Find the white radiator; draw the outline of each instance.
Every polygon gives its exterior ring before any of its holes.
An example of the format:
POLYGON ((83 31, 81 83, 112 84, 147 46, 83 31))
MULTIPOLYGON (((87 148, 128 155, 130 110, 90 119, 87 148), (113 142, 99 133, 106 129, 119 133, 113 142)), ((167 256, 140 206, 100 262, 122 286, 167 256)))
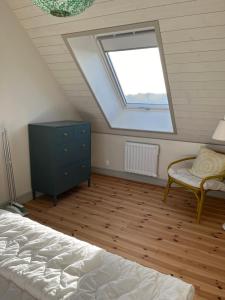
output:
POLYGON ((125 147, 125 171, 132 173, 133 173, 157 177, 158 173, 158 165, 159 149, 159 145, 148 144, 132 142, 126 142, 125 147))

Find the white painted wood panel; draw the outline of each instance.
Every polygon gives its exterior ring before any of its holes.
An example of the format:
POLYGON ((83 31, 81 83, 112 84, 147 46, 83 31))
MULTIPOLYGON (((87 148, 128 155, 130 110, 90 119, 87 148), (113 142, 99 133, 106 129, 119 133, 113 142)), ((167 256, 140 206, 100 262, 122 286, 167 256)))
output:
POLYGON ((65 45, 54 45, 52 46, 48 46, 38 47, 39 52, 43 55, 58 54, 63 54, 67 53, 68 55, 69 51, 65 45))
POLYGON ((57 78, 67 78, 74 77, 78 76, 78 77, 80 76, 80 72, 77 70, 52 70, 52 72, 56 77, 57 78))
POLYGON ((221 50, 207 51, 198 51, 190 53, 182 53, 170 54, 166 54, 166 59, 167 65, 175 63, 182 63, 201 62, 207 62, 220 61, 224 61, 225 59, 225 49, 219 49, 221 50))
POLYGON ((38 47, 44 46, 48 46, 55 45, 64 44, 64 42, 61 36, 57 35, 55 36, 47 37, 43 37, 35 39, 33 39, 33 43, 38 47))
POLYGON ((167 67, 168 73, 183 73, 192 72, 190 73, 197 72, 223 72, 225 69, 225 59, 224 61, 208 62, 199 62, 179 64, 172 64, 167 67))
POLYGON ((178 90, 201 90, 199 91, 206 90, 223 90, 223 94, 224 93, 225 87, 225 78, 224 80, 218 81, 214 81, 212 85, 210 80, 209 82, 206 81, 189 81, 179 82, 171 80, 170 81, 170 86, 171 86, 173 91, 178 90))
POLYGON ((178 81, 176 82, 183 81, 205 81, 209 82, 209 84, 213 85, 213 82, 216 81, 225 80, 225 71, 223 72, 197 72, 189 73, 191 72, 183 73, 171 73, 169 76, 169 78, 178 81))
MULTIPOLYGON (((213 12, 206 13, 202 12, 202 14, 192 15, 185 15, 180 17, 170 18, 162 20, 161 21, 161 31, 164 32, 172 31, 174 30, 189 29, 218 26, 225 25, 225 20, 224 16, 225 14, 224 10, 220 11, 219 8, 217 11, 213 12)), ((215 2, 211 0, 212 4, 215 2)))
MULTIPOLYGON (((166 31, 170 28, 169 24, 162 22, 169 19, 171 23, 171 18, 176 19, 174 26, 174 28, 171 26, 172 29, 177 29, 176 22, 181 23, 182 28, 189 28, 193 26, 190 22, 189 18, 195 18, 194 21, 200 23, 196 25, 202 27, 206 25, 225 25, 225 12, 214 12, 221 9, 217 7, 217 1, 223 5, 223 11, 225 4, 223 0, 197 0, 164 6, 154 7, 146 8, 148 7, 139 8, 143 0, 138 3, 138 9, 133 10, 126 11, 122 13, 118 13, 115 18, 115 14, 111 13, 97 17, 82 19, 75 19, 77 20, 68 22, 55 24, 56 25, 40 26, 36 27, 28 29, 28 32, 32 38, 37 37, 54 35, 59 34, 64 34, 72 32, 103 28, 120 25, 160 19, 162 25, 161 27, 163 32, 164 26, 166 31), (182 26, 182 21, 185 23, 182 26), (216 15, 218 19, 215 19, 216 15)), ((21 24, 25 24, 23 20, 21 24)), ((50 15, 49 18, 53 18, 50 15)))
POLYGON ((31 3, 31 0, 9 0, 7 1, 9 5, 11 8, 16 9, 24 7, 31 5, 32 1, 31 3))
POLYGON ((80 77, 78 76, 76 77, 62 78, 58 78, 58 82, 63 85, 64 84, 76 84, 85 83, 84 79, 82 79, 84 78, 80 76, 80 77))
MULTIPOLYGON (((217 90, 219 91, 211 90, 193 90, 189 89, 191 90, 175 90, 172 92, 174 97, 178 99, 179 98, 189 98, 187 99, 196 98, 206 98, 204 97, 213 98, 224 98, 224 90, 217 90)), ((216 108, 213 109, 211 111, 214 111, 216 108)), ((221 108, 222 110, 222 107, 221 108)))
POLYGON ((78 70, 78 69, 74 63, 75 62, 59 62, 55 63, 49 63, 48 65, 51 70, 78 70))
POLYGON ((210 40, 191 41, 175 43, 165 44, 164 47, 165 54, 178 53, 194 52, 199 51, 209 51, 216 50, 225 49, 225 39, 214 39, 212 40, 208 39, 210 40))
POLYGON ((73 62, 74 64, 74 61, 72 57, 69 53, 64 53, 66 54, 54 54, 42 55, 42 56, 45 60, 47 63, 51 63, 66 62, 73 62))
POLYGON ((207 112, 211 113, 211 111, 214 111, 214 113, 218 113, 221 114, 221 110, 223 113, 224 105, 217 105, 215 106, 212 98, 211 104, 206 105, 208 106, 198 105, 188 105, 190 104, 185 105, 175 104, 174 107, 175 112, 184 111, 185 109, 185 112, 207 112))
POLYGON ((16 15, 19 19, 23 19, 35 17, 39 16, 44 15, 44 12, 36 6, 34 5, 30 5, 23 7, 19 8, 15 11, 16 15))
POLYGON ((225 0, 96 0, 94 5, 81 15, 69 18, 57 18, 47 15, 32 4, 31 0, 6 0, 25 29, 60 85, 69 99, 83 115, 84 118, 91 120, 94 131, 120 134, 146 136, 143 132, 132 132, 120 130, 113 130, 109 128, 106 121, 73 59, 65 45, 60 34, 64 34, 146 21, 159 20, 166 62, 177 124, 178 135, 171 135, 149 133, 147 136, 194 141, 212 142, 211 135, 218 121, 225 112, 225 0))
POLYGON ((198 41, 206 39, 212 39, 225 38, 225 26, 221 24, 221 26, 208 27, 198 28, 187 29, 171 31, 167 32, 167 31, 162 33, 162 38, 164 42, 164 44, 169 43, 175 43, 180 42, 197 40, 198 41))
MULTIPOLYGON (((171 14, 173 4, 180 5, 182 6, 177 8, 182 12, 184 8, 193 12, 193 5, 190 7, 189 3, 193 2, 189 0, 143 0, 138 2, 135 0, 115 0, 113 1, 107 1, 103 3, 95 3, 88 9, 83 13, 77 16, 72 17, 68 18, 56 18, 52 16, 44 15, 26 19, 22 20, 22 23, 27 30, 32 28, 52 25, 59 24, 75 22, 79 20, 84 20, 97 17, 109 15, 136 10, 136 11, 150 8, 153 10, 152 13, 159 13, 160 7, 164 4, 167 8, 168 12, 166 14, 166 10, 162 10, 161 14, 164 15, 171 14), (186 5, 183 7, 182 5, 186 5)), ((218 0, 213 0, 221 3, 220 4, 224 1, 218 0)), ((195 8, 198 13, 198 5, 196 5, 195 8)), ((199 1, 204 1, 202 0, 196 0, 199 1)), ((203 0, 208 1, 210 0, 203 0)))

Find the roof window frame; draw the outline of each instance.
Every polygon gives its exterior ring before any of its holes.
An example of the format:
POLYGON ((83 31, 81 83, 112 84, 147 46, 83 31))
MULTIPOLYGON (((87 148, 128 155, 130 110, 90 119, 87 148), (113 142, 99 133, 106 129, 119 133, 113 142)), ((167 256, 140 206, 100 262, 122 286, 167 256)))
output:
POLYGON ((105 66, 113 84, 114 88, 119 96, 123 106, 125 109, 140 110, 153 110, 155 111, 170 110, 169 99, 170 93, 166 79, 167 74, 163 65, 162 55, 159 40, 157 35, 157 31, 155 26, 148 28, 140 29, 108 34, 103 35, 103 34, 95 36, 96 40, 98 46, 104 62, 105 66), (109 55, 109 52, 125 51, 132 50, 143 49, 147 48, 159 48, 160 59, 162 70, 165 85, 166 89, 166 95, 168 100, 168 104, 159 104, 131 103, 127 103, 123 90, 118 77, 112 61, 109 55), (117 50, 105 51, 102 43, 102 39, 107 39, 111 37, 119 36, 123 36, 129 35, 133 33, 137 33, 141 32, 142 33, 149 32, 153 30, 155 35, 157 44, 153 46, 148 46, 137 48, 128 48, 121 50, 117 50))

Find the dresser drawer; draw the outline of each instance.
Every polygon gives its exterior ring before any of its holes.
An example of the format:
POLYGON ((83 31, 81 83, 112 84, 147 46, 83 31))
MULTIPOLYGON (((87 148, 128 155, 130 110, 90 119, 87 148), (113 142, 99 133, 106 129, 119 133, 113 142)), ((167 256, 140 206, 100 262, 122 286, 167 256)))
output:
POLYGON ((59 128, 55 129, 55 135, 57 144, 58 143, 67 143, 71 142, 74 138, 74 128, 72 127, 61 127, 63 128, 59 128))
POLYGON ((57 181, 56 188, 56 193, 59 194, 77 185, 81 182, 89 179, 91 170, 90 161, 82 161, 82 162, 66 167, 59 168, 58 171, 57 178, 56 183, 57 181))
POLYGON ((91 153, 90 152, 90 142, 91 141, 83 139, 85 140, 80 139, 75 143, 69 143, 61 145, 57 145, 55 149, 56 157, 56 162, 60 164, 61 165, 65 165, 69 163, 71 163, 82 160, 86 160, 90 158, 91 153))
POLYGON ((69 127, 65 127, 57 128, 55 133, 56 141, 57 144, 65 143, 69 143, 73 142, 77 140, 88 138, 90 137, 90 128, 89 124, 81 124, 74 127, 73 126, 69 127))
POLYGON ((77 126, 75 130, 77 132, 75 133, 77 137, 88 137, 90 134, 90 128, 89 124, 84 124, 77 126))

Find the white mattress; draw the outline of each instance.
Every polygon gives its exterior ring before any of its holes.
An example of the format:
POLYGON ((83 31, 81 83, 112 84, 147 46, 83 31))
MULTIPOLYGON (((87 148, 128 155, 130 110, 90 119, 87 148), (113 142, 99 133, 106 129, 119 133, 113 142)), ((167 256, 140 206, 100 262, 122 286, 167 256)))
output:
POLYGON ((193 299, 194 290, 191 285, 173 277, 165 275, 107 252, 99 248, 74 238, 70 237, 23 217, 1 210, 0 211, 0 300, 11 300, 52 299, 95 300, 112 300, 116 299, 123 300, 149 300, 189 300, 193 299))

